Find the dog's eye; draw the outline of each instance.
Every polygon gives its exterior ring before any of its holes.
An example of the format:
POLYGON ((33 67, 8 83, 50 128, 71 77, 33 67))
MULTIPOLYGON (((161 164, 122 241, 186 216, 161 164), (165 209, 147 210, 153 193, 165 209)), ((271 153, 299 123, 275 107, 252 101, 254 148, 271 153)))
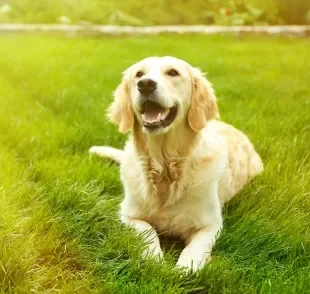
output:
POLYGON ((141 77, 145 74, 141 71, 138 71, 136 74, 136 77, 141 77))
POLYGON ((171 68, 168 72, 167 70, 167 75, 174 77, 174 76, 178 76, 179 74, 176 70, 172 69, 171 68))

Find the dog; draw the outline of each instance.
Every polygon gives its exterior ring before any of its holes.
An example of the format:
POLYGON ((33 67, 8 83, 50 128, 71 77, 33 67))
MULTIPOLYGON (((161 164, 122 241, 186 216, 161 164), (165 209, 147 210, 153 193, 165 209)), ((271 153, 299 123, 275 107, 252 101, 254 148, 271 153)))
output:
POLYGON ((181 238, 186 244, 177 262, 177 266, 193 272, 202 269, 211 258, 212 248, 223 226, 221 207, 246 185, 252 178, 263 170, 262 160, 245 134, 231 126, 219 120, 217 101, 213 87, 200 70, 177 58, 167 56, 165 57, 149 57, 129 67, 123 74, 122 81, 114 93, 114 101, 108 109, 108 115, 111 121, 118 125, 121 133, 133 132, 123 150, 102 146, 95 146, 89 149, 90 153, 111 159, 120 164, 120 172, 125 194, 120 210, 120 218, 123 223, 134 228, 144 236, 147 246, 143 252, 144 256, 163 258, 158 232, 181 238))

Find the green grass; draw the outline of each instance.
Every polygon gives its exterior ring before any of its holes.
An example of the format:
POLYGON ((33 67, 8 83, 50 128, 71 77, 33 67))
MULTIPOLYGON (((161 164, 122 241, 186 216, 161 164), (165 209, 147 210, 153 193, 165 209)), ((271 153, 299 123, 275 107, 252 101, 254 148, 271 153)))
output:
POLYGON ((309 137, 310 125, 310 66, 309 51, 310 43, 309 39, 211 37, 201 36, 167 36, 132 38, 66 39, 61 37, 2 35, 0 39, 0 287, 0 293, 170 293, 310 293, 310 197, 309 193, 310 183, 309 137), (184 59, 208 72, 217 92, 222 119, 236 126, 248 134, 265 162, 265 172, 248 186, 224 208, 225 224, 224 229, 214 249, 213 260, 199 275, 182 278, 174 266, 181 247, 171 241, 164 242, 165 261, 162 265, 152 261, 140 261, 142 241, 120 223, 116 212, 123 195, 117 167, 97 158, 89 158, 87 150, 92 145, 107 144, 122 148, 126 138, 117 133, 116 128, 107 122, 104 113, 112 99, 111 94, 119 82, 122 71, 133 62, 150 55, 174 55, 184 59))

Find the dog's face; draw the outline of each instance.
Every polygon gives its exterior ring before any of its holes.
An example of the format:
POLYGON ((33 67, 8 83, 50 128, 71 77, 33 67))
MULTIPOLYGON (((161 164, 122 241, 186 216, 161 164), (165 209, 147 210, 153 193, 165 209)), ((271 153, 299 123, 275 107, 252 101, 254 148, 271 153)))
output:
POLYGON ((187 120, 193 131, 198 131, 205 127, 207 120, 214 118, 217 113, 216 99, 210 83, 206 80, 198 69, 192 67, 184 61, 173 57, 150 57, 139 62, 127 69, 124 73, 122 82, 115 92, 115 100, 109 110, 109 115, 111 120, 119 124, 121 132, 126 132, 133 127, 134 119, 142 126, 142 130, 146 133, 154 134, 165 133, 187 120))
POLYGON ((169 128, 176 124, 183 119, 189 107, 192 90, 192 85, 190 73, 187 64, 180 60, 169 57, 158 58, 152 57, 144 60, 134 65, 128 70, 129 86, 129 91, 133 110, 137 119, 142 126, 144 131, 150 133, 168 132, 169 128))

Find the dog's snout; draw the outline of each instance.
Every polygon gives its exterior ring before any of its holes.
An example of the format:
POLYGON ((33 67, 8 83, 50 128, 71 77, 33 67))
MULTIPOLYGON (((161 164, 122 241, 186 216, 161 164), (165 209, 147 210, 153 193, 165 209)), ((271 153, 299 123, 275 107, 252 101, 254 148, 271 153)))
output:
POLYGON ((141 94, 150 94, 154 92, 157 87, 157 83, 154 80, 150 79, 141 79, 137 84, 138 89, 141 94))

